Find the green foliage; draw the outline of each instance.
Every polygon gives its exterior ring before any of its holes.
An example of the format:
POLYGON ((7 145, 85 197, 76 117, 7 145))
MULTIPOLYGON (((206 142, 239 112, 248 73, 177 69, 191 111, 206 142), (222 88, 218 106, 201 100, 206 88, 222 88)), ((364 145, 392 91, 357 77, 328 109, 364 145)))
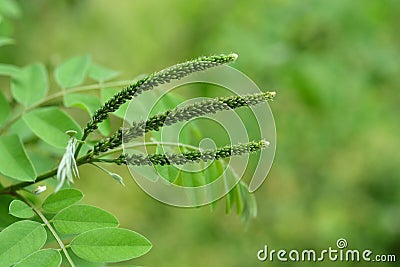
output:
POLYGON ((8 266, 14 264, 18 266, 42 266, 47 267, 60 266, 61 258, 59 251, 52 249, 42 249, 48 238, 44 227, 48 228, 54 237, 58 241, 70 264, 74 264, 65 248, 69 238, 74 237, 68 245, 77 256, 85 260, 95 262, 117 262, 138 257, 148 252, 151 247, 151 243, 141 235, 127 229, 118 228, 118 220, 109 212, 93 206, 73 204, 82 199, 83 194, 77 189, 66 189, 49 195, 42 204, 44 211, 53 211, 60 210, 54 215, 46 215, 23 197, 19 196, 22 200, 13 200, 9 206, 10 214, 20 218, 25 218, 33 216, 33 210, 43 220, 44 225, 34 221, 18 221, 10 225, 0 233, 0 266, 8 266), (60 239, 65 235, 65 241, 60 239), (52 224, 49 223, 51 217, 52 224))
POLYGON ((37 251, 45 244, 47 237, 46 231, 43 225, 37 222, 31 221, 19 221, 12 224, 5 229, 0 233, 0 266, 9 266, 14 264, 18 262, 27 256, 37 251))
POLYGON ((9 213, 9 206, 10 202, 14 200, 14 197, 12 197, 9 195, 0 195, 0 215, 1 213, 0 220, 0 229, 2 230, 9 226, 11 224, 18 220, 17 218, 10 214, 9 213))
POLYGON ((92 79, 100 83, 102 83, 112 79, 118 76, 119 74, 119 72, 101 66, 96 64, 92 63, 89 70, 88 76, 92 79))
POLYGON ((83 193, 79 190, 70 188, 71 189, 65 189, 58 192, 52 194, 45 199, 42 205, 43 210, 46 212, 54 213, 59 211, 80 201, 83 197, 83 193))
MULTIPOLYGON (((64 97, 64 105, 67 107, 77 107, 86 110, 90 116, 93 116, 96 111, 96 110, 100 108, 102 104, 99 98, 95 96, 86 94, 66 94, 64 97)), ((107 119, 106 120, 102 122, 99 126, 99 130, 102 135, 107 136, 109 135, 111 130, 110 127, 110 121, 111 120, 107 119)))
POLYGON ((0 64, 0 75, 7 76, 14 76, 18 74, 20 69, 16 66, 8 64, 0 64))
POLYGON ((118 110, 120 106, 143 92, 150 90, 161 84, 168 83, 174 80, 178 80, 195 72, 201 71, 235 61, 237 57, 236 53, 227 55, 221 55, 205 57, 201 57, 182 63, 170 67, 160 71, 151 74, 137 81, 116 94, 110 99, 104 103, 102 107, 96 111, 91 120, 84 129, 84 136, 83 140, 85 140, 86 136, 97 129, 98 125, 108 117, 108 114, 118 110))
POLYGON ((69 207, 62 210, 54 216, 53 220, 54 228, 62 234, 78 234, 90 230, 98 228, 107 227, 117 227, 119 224, 118 220, 115 216, 110 213, 99 208, 93 206, 83 205, 73 205, 69 207))
MULTIPOLYGON (((49 267, 67 264, 74 266, 93 266, 129 260, 146 254, 153 246, 145 237, 131 230, 119 228, 119 221, 113 214, 101 208, 78 203, 83 199, 83 192, 72 188, 56 191, 65 186, 64 182, 72 183, 75 176, 79 177, 78 166, 89 163, 98 167, 123 186, 124 182, 122 176, 94 163, 128 164, 134 161, 136 155, 122 155, 121 119, 117 120, 118 126, 112 127, 110 117, 124 118, 128 101, 145 91, 149 91, 162 84, 177 80, 197 72, 236 61, 237 54, 222 54, 196 58, 153 73, 135 81, 120 83, 123 89, 110 87, 116 83, 106 83, 118 76, 119 72, 93 63, 89 55, 76 56, 48 70, 49 64, 36 63, 21 67, 10 64, 0 64, 0 74, 10 81, 9 90, 0 91, 0 172, 2 176, 0 191, 1 225, 4 229, 0 233, 0 266, 37 266, 49 267), (58 181, 55 191, 43 199, 41 194, 49 188, 53 188, 54 184, 50 179, 56 176, 58 181), (91 117, 84 128, 80 126, 83 122, 82 110, 91 117), (85 85, 87 78, 94 80, 96 84, 85 85), (53 71, 54 79, 48 77, 53 71), (58 167, 54 166, 56 162, 60 162, 58 167), (58 86, 57 90, 49 86, 58 86)), ((219 111, 253 105, 272 99, 276 93, 268 92, 264 94, 219 98, 181 108, 175 108, 183 99, 177 94, 169 94, 153 111, 152 118, 132 123, 142 125, 140 136, 147 132, 153 141, 143 144, 143 147, 157 145, 154 154, 148 155, 147 161, 154 165, 164 178, 175 184, 192 187, 206 185, 222 175, 226 181, 238 182, 228 194, 226 200, 226 213, 236 205, 238 213, 246 220, 257 213, 254 197, 236 174, 226 166, 222 159, 258 151, 267 147, 268 143, 262 140, 243 144, 230 145, 206 151, 194 150, 190 143, 203 134, 193 123, 193 136, 182 137, 183 144, 171 143, 171 153, 163 150, 159 131, 165 126, 186 121, 219 111), (175 157, 177 164, 194 163, 202 165, 209 160, 216 160, 202 172, 189 174, 169 165, 166 155, 175 157), (167 116, 172 114, 175 121, 166 123, 167 116)), ((2 0, 0 4, 0 16, 15 18, 21 13, 15 2, 2 0)), ((0 36, 0 47, 13 44, 14 40, 7 36, 0 36)), ((138 105, 139 110, 151 102, 144 101, 138 105)), ((179 134, 174 130, 169 133, 179 134)), ((217 203, 210 203, 214 208, 217 203)), ((157 95, 153 91, 150 96, 157 95)))
MULTIPOLYGON (((47 71, 42 64, 35 64, 20 69, 16 67, 4 65, 0 69, 3 74, 11 76, 11 96, 22 106, 20 109, 10 108, 9 100, 4 94, 0 94, 2 112, 0 133, 7 133, 0 136, 0 153, 6 157, 0 163, 0 173, 14 181, 20 181, 0 190, 0 194, 9 194, 17 198, 11 201, 8 208, 10 214, 18 218, 31 218, 36 214, 45 225, 32 221, 18 221, 11 224, 0 233, 0 262, 7 265, 14 264, 18 266, 60 266, 60 251, 65 255, 65 261, 74 266, 73 258, 77 257, 84 261, 95 262, 118 262, 138 257, 150 251, 151 244, 145 237, 130 230, 118 228, 119 222, 114 215, 98 207, 81 204, 76 204, 83 199, 83 192, 72 188, 59 191, 49 195, 42 203, 43 212, 17 191, 57 175, 58 183, 56 191, 63 186, 64 182, 73 182, 73 178, 78 176, 78 165, 97 162, 140 165, 147 164, 162 165, 156 167, 164 178, 175 184, 192 187, 205 185, 215 180, 222 175, 226 181, 240 181, 239 177, 222 162, 218 160, 246 153, 251 153, 267 147, 269 143, 263 140, 246 144, 230 145, 213 150, 195 151, 189 144, 195 136, 202 137, 201 132, 193 124, 193 136, 182 139, 183 143, 174 145, 176 150, 182 145, 184 151, 180 153, 167 153, 158 145, 155 154, 143 155, 123 155, 121 151, 122 137, 122 130, 118 129, 110 137, 90 142, 85 139, 96 129, 105 136, 111 135, 109 113, 115 112, 132 97, 157 86, 202 70, 230 62, 236 59, 236 54, 197 58, 154 73, 135 82, 121 91, 106 89, 104 82, 116 76, 117 72, 90 63, 90 58, 86 56, 75 57, 55 68, 55 78, 62 91, 48 96, 48 82, 47 71), (191 174, 177 169, 173 166, 163 166, 172 163, 179 164, 202 161, 215 160, 205 171, 191 174), (63 107, 83 109, 91 116, 91 120, 83 130, 75 120, 63 107), (45 228, 47 228, 60 247, 61 251, 46 248, 47 236, 45 228), (76 87, 84 82, 87 75, 101 84, 89 87, 76 87), (59 149, 66 148, 58 168, 52 168, 53 157, 60 158, 59 149), (86 94, 86 88, 101 90, 103 101, 94 94, 86 94), (107 152, 115 148, 120 155, 116 158, 109 158, 107 152), (54 105, 46 104, 61 97, 61 101, 54 105), (38 150, 39 144, 46 149, 38 150), (171 162, 165 156, 171 157, 171 162), (72 252, 76 255, 71 257, 72 252)), ((263 93, 265 94, 220 98, 181 108, 175 108, 181 101, 179 96, 171 95, 153 112, 160 111, 164 112, 140 122, 145 127, 140 128, 141 134, 150 131, 155 141, 162 136, 157 133, 163 126, 196 118, 208 113, 251 105, 272 99, 276 93, 263 93), (165 123, 167 115, 171 113, 173 122, 165 123)), ((238 212, 246 221, 257 213, 253 198, 244 182, 240 182, 227 194, 226 213, 230 212, 235 204, 238 212)), ((123 185, 123 177, 101 166, 95 165, 123 185)), ((46 187, 40 186, 35 189, 28 189, 34 194, 40 194, 46 187)))
POLYGON ((1 173, 11 178, 21 181, 34 181, 36 177, 36 173, 30 160, 27 155, 22 143, 17 135, 11 135, 7 136, 0 136, 0 148, 2 159, 0 162, 0 173, 1 173))
POLYGON ((23 115, 23 120, 34 133, 41 139, 47 143, 55 147, 64 148, 69 138, 65 131, 71 130, 76 131, 78 137, 81 136, 81 128, 71 117, 58 107, 45 107, 35 109, 23 115))
POLYGON ((76 86, 82 84, 84 81, 90 66, 90 57, 86 55, 84 56, 78 56, 70 59, 62 64, 56 68, 55 73, 55 77, 56 81, 61 88, 68 88, 76 86))
POLYGON ((25 67, 21 69, 15 74, 13 76, 11 87, 11 92, 15 100, 17 101, 26 107, 30 106, 42 100, 46 96, 48 89, 48 78, 46 69, 43 64, 34 64, 25 67))
POLYGON ((128 229, 110 228, 100 228, 85 232, 73 239, 71 243, 71 247, 75 254, 86 260, 96 262, 118 262, 138 257, 146 253, 150 250, 152 245, 146 238, 139 234, 128 229), (96 243, 92 241, 96 239, 96 243))
POLYGON ((5 16, 8 17, 15 18, 20 16, 21 15, 21 11, 19 6, 15 1, 11 0, 4 0, 0 2, 0 14, 5 16))
MULTIPOLYGON (((120 91, 119 89, 115 88, 102 88, 101 90, 101 94, 102 104, 106 103, 109 100, 116 94, 120 91)), ((127 103, 123 104, 119 107, 120 108, 111 114, 121 119, 124 119, 126 111, 129 105, 128 101, 127 103)), ((100 128, 102 124, 100 124, 99 127, 100 128)))
POLYGON ((33 267, 31 266, 40 267, 56 267, 60 266, 62 259, 60 252, 54 249, 44 249, 33 253, 16 264, 15 267, 33 267))
POLYGON ((28 218, 33 217, 35 213, 34 212, 31 207, 24 202, 20 200, 14 200, 10 203, 9 208, 9 213, 14 216, 20 218, 28 218))

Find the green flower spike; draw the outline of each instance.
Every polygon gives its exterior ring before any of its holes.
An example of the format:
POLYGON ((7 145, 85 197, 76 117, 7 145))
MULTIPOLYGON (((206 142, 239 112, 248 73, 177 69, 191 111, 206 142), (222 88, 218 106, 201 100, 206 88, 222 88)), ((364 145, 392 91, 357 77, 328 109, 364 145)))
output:
POLYGON ((250 142, 245 144, 231 145, 216 149, 218 150, 191 151, 178 154, 154 154, 148 155, 142 154, 122 155, 117 159, 113 161, 119 164, 123 164, 139 166, 163 165, 183 165, 189 163, 204 161, 217 160, 234 156, 237 156, 248 153, 252 153, 268 147, 270 143, 266 140, 262 140, 258 142, 250 142))
POLYGON ((114 134, 112 136, 100 141, 95 145, 92 154, 97 155, 101 152, 105 152, 116 147, 120 146, 122 142, 127 143, 131 141, 135 138, 141 136, 150 131, 158 131, 161 127, 173 125, 175 123, 183 121, 187 121, 194 118, 203 116, 207 114, 213 114, 219 111, 235 109, 245 106, 253 106, 263 102, 273 100, 276 94, 275 92, 265 92, 263 93, 254 94, 243 96, 238 96, 220 97, 206 100, 180 108, 176 108, 156 115, 151 117, 147 120, 132 123, 132 127, 124 129, 120 129, 114 134))
POLYGON ((237 54, 230 54, 226 55, 204 56, 196 59, 175 65, 158 72, 156 72, 140 80, 124 89, 115 95, 94 113, 91 121, 89 122, 84 130, 84 138, 91 132, 97 129, 97 125, 108 117, 108 113, 114 112, 123 104, 145 91, 150 90, 159 85, 171 82, 173 80, 178 80, 191 74, 197 72, 228 63, 236 60, 238 56, 237 54))

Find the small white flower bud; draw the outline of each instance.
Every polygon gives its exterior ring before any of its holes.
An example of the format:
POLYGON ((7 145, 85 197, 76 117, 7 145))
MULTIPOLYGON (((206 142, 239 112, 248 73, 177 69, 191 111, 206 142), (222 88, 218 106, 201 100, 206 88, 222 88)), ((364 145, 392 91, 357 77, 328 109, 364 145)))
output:
POLYGON ((38 186, 33 192, 33 194, 38 195, 47 190, 47 186, 45 185, 41 186, 38 186))

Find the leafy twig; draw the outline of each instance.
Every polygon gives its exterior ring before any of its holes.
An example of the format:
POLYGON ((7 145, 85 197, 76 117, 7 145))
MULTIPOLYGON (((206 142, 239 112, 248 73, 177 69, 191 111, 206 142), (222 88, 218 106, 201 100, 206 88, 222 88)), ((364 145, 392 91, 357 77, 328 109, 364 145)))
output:
POLYGON ((25 198, 21 195, 16 193, 15 195, 21 200, 29 205, 33 210, 40 218, 47 227, 54 237, 59 245, 71 267, 75 267, 75 265, 72 260, 64 244, 60 238, 57 233, 51 225, 50 223, 44 215, 44 214, 25 198))
MULTIPOLYGON (((122 164, 126 163, 134 165, 151 165, 153 164, 158 165, 181 164, 192 162, 207 161, 207 160, 218 159, 239 155, 246 153, 251 153, 268 147, 269 142, 262 139, 261 141, 222 147, 216 150, 211 150, 199 151, 197 147, 169 142, 149 142, 144 145, 158 145, 183 146, 195 150, 178 154, 162 154, 140 155, 135 154, 133 155, 122 155, 116 159, 107 159, 101 158, 108 154, 115 153, 122 150, 122 148, 116 150, 112 150, 96 158, 91 158, 88 154, 78 159, 76 162, 78 166, 88 163, 99 162, 122 164)), ((23 182, 1 189, 0 190, 0 194, 12 194, 20 189, 37 183, 57 175, 57 168, 55 168, 37 177, 36 181, 30 182, 23 182)), ((137 144, 130 147, 139 146, 144 146, 141 144, 137 144)))
MULTIPOLYGON (((36 181, 28 182, 23 182, 0 189, 0 194, 12 194, 18 190, 20 190, 20 189, 37 183, 55 176, 57 174, 58 168, 59 167, 56 167, 38 176, 35 180, 36 181)), ((90 163, 89 159, 87 155, 85 155, 77 160, 76 163, 79 166, 88 163, 90 163)))

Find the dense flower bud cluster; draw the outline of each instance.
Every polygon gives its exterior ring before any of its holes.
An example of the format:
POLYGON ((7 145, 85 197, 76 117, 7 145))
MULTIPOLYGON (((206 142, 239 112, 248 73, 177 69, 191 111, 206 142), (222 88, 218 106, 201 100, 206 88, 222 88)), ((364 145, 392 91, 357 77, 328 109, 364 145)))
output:
POLYGON ((132 127, 117 131, 114 135, 98 142, 94 147, 93 153, 97 154, 119 146, 124 142, 125 143, 129 142, 136 137, 141 136, 150 131, 157 131, 162 127, 171 125, 178 122, 184 121, 203 116, 207 114, 213 114, 219 111, 234 109, 245 106, 252 106, 273 99, 275 92, 264 92, 266 93, 261 93, 244 96, 238 96, 220 97, 206 100, 180 108, 176 108, 157 115, 153 116, 146 120, 132 123, 132 127))
POLYGON ((84 136, 85 136, 97 129, 99 123, 103 121, 107 118, 109 113, 116 111, 121 105, 130 100, 144 91, 150 90, 159 85, 188 76, 192 73, 205 70, 209 68, 225 64, 236 60, 237 56, 236 54, 230 54, 228 55, 204 56, 193 60, 178 64, 158 72, 156 72, 140 80, 124 89, 116 94, 94 113, 93 117, 84 130, 84 136))
POLYGON ((195 151, 190 151, 178 154, 153 154, 147 155, 143 154, 121 155, 116 161, 116 163, 121 164, 140 166, 149 165, 147 166, 156 165, 182 165, 188 163, 204 161, 216 160, 225 158, 254 152, 268 147, 270 142, 262 140, 258 142, 250 142, 246 144, 228 145, 224 147, 215 150, 195 151))

